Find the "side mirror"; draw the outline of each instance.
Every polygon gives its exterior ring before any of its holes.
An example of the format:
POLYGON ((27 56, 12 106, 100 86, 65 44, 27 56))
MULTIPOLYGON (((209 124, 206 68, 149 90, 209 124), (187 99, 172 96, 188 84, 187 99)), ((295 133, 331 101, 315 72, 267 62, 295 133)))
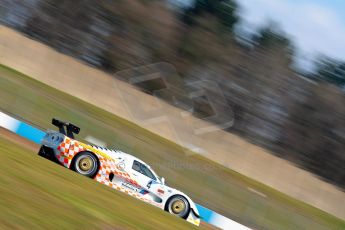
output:
POLYGON ((165 184, 165 178, 163 176, 161 179, 161 182, 164 186, 165 184))

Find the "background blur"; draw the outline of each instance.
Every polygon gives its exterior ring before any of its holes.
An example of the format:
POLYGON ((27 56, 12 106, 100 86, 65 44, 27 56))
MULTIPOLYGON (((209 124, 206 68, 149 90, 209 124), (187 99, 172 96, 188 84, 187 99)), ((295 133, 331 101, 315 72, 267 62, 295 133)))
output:
MULTIPOLYGON (((32 0, 28 1, 12 0, 1 0, 0 22, 23 32, 28 36, 43 42, 61 52, 77 58, 91 65, 111 73, 124 69, 163 61, 172 63, 185 81, 209 79, 218 82, 229 106, 234 111, 235 125, 227 130, 240 135, 255 143, 270 149, 273 153, 315 173, 327 180, 345 188, 345 140, 345 98, 344 94, 345 74, 345 64, 331 49, 328 55, 326 49, 322 50, 325 40, 315 37, 323 42, 320 49, 303 46, 303 34, 290 30, 300 36, 290 36, 281 25, 287 25, 273 19, 284 21, 284 18, 274 15, 268 20, 264 20, 269 13, 270 1, 243 1, 242 5, 234 1, 147 1, 141 0, 121 1, 103 1, 81 0, 72 1, 50 0, 32 0), (252 8, 263 9, 255 15, 251 14, 252 8)), ((212 116, 213 110, 206 98, 201 97, 193 99, 195 115, 199 117, 212 116)), ((150 93, 159 86, 160 82, 151 81, 140 85, 144 91, 150 93)), ((317 25, 306 25, 309 31, 318 30, 317 25)), ((297 17, 302 25, 306 24, 303 17, 297 17)), ((325 37, 329 36, 325 30, 325 37)), ((324 16, 319 13, 320 19, 324 16)))

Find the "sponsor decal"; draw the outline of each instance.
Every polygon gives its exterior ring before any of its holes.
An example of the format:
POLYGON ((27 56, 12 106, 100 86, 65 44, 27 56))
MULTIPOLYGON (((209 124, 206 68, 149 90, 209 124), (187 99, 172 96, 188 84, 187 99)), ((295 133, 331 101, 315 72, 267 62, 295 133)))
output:
POLYGON ((125 164, 123 160, 117 164, 117 168, 121 171, 125 171, 125 164))
POLYGON ((91 146, 83 143, 82 142, 78 142, 79 145, 83 147, 87 150, 95 153, 98 154, 106 159, 111 160, 115 160, 113 159, 108 155, 102 151, 91 146))
POLYGON ((140 194, 145 195, 149 193, 149 192, 144 189, 143 188, 140 192, 140 194))
POLYGON ((122 182, 122 186, 136 192, 140 193, 141 191, 141 189, 137 188, 139 187, 134 186, 131 184, 126 182, 122 182))

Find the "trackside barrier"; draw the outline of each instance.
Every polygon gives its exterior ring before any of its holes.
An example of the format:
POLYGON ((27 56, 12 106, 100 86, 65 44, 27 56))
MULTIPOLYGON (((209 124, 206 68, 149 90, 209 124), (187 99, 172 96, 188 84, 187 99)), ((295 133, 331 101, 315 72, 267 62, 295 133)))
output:
MULTIPOLYGON (((43 131, 30 125, 16 119, 0 111, 0 126, 8 130, 34 142, 40 144, 45 134, 43 131)), ((249 228, 236 222, 217 213, 198 204, 196 204, 198 210, 202 220, 205 222, 215 226, 222 229, 231 230, 249 230, 249 228)))
POLYGON ((215 226, 222 229, 246 230, 247 230, 251 229, 234 221, 217 213, 198 204, 196 204, 198 210, 202 220, 205 222, 215 226))
POLYGON ((0 112, 0 126, 17 134, 34 142, 38 144, 40 144, 45 134, 46 133, 25 123, 11 117, 4 113, 0 112))

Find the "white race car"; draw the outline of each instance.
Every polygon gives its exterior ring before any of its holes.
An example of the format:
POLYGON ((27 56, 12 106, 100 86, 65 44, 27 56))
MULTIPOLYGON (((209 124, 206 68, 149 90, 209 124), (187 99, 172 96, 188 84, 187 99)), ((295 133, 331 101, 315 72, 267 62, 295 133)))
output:
POLYGON ((89 145, 81 142, 74 139, 74 133, 78 134, 80 129, 72 124, 53 119, 52 123, 59 128, 59 132, 48 130, 42 141, 42 145, 39 152, 39 155, 54 161, 85 176, 92 178, 101 183, 128 194, 162 209, 172 214, 185 219, 189 222, 198 226, 200 223, 200 217, 195 204, 188 196, 180 191, 165 185, 165 178, 159 178, 155 172, 144 162, 133 156, 118 150, 113 150, 97 146, 89 145))

